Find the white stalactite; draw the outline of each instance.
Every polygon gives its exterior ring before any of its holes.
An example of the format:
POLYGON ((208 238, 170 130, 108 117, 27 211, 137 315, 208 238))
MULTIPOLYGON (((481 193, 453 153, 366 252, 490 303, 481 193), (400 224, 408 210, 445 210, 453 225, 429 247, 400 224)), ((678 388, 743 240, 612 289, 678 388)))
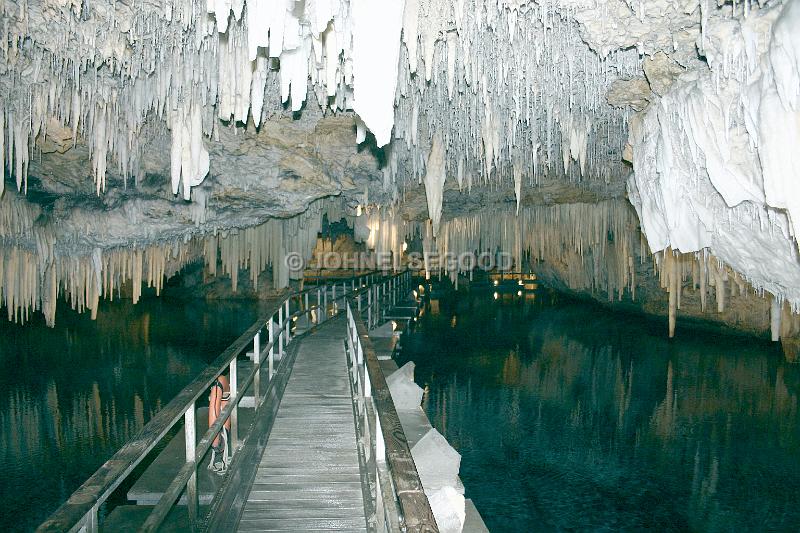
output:
POLYGON ((434 236, 438 235, 440 220, 442 212, 443 190, 446 177, 445 168, 445 161, 446 153, 440 137, 437 134, 433 139, 429 156, 427 161, 425 178, 424 179, 429 217, 432 222, 432 228, 434 236))

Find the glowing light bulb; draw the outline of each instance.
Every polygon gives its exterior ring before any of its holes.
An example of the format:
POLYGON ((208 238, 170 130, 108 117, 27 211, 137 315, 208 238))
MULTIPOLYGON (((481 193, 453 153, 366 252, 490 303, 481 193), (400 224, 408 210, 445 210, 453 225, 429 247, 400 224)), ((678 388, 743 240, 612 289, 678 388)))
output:
POLYGON ((499 298, 499 296, 498 292, 495 292, 494 291, 493 296, 495 300, 499 298))

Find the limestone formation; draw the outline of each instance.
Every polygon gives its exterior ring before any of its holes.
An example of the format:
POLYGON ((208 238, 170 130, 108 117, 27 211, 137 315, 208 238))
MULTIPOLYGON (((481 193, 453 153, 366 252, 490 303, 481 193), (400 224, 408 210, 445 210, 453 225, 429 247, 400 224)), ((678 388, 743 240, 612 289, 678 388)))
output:
MULTIPOLYGON (((236 266, 272 267, 276 288, 287 284, 289 273, 275 266, 279 255, 296 251, 305 257, 324 210, 318 201, 329 197, 368 248, 391 253, 397 269, 405 237, 419 235, 427 249, 457 249, 448 221, 515 203, 519 218, 502 226, 520 237, 511 252, 537 232, 525 222, 526 207, 627 197, 634 206, 659 278, 667 271, 665 316, 680 316, 682 266, 688 253, 702 264, 704 287, 719 290, 718 309, 724 314, 732 276, 795 312, 800 309, 800 261, 798 257, 800 144, 800 3, 796 0, 752 2, 581 1, 485 2, 478 0, 395 0, 378 4, 363 1, 171 0, 134 6, 126 2, 10 0, 0 6, 0 175, 4 301, 10 317, 20 319, 39 308, 52 318, 56 300, 64 296, 77 308, 95 309, 98 298, 123 282, 146 280, 158 289, 162 279, 215 246, 225 249, 220 271, 236 279, 236 266), (218 240, 236 234, 249 243, 246 253, 218 240)), ((635 289, 633 265, 621 262, 600 276, 607 294, 635 289)), ((598 280, 597 266, 577 262, 560 282, 581 288, 598 280)), ((596 230, 595 221, 586 219, 587 232, 596 230)))

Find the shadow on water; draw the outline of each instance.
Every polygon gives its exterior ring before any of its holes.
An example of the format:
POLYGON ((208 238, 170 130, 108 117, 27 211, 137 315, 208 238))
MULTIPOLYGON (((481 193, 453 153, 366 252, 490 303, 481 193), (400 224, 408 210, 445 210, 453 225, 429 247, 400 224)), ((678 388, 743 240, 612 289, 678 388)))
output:
POLYGON ((163 299, 147 299, 134 305, 128 300, 103 303, 95 322, 86 314, 78 314, 60 305, 54 329, 46 327, 42 316, 34 316, 29 324, 21 326, 0 319, 0 438, 0 513, 3 517, 3 530, 32 530, 48 516, 104 462, 121 446, 138 432, 149 419, 255 320, 259 304, 248 302, 176 302, 163 299))
POLYGON ((564 300, 554 293, 543 291, 523 297, 508 295, 495 300, 491 292, 462 295, 426 312, 414 332, 405 337, 399 363, 415 361, 417 382, 427 390, 423 406, 433 423, 462 455, 460 476, 491 531, 609 530, 730 531, 800 530, 800 416, 798 412, 800 365, 786 364, 778 347, 769 343, 682 329, 680 337, 669 341, 661 324, 582 302, 564 300))

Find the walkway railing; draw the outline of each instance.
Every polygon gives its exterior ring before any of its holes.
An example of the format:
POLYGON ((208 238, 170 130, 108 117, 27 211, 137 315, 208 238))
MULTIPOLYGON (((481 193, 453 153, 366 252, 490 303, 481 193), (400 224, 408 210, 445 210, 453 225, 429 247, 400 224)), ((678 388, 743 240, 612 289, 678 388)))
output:
MULTIPOLYGON (((149 421, 135 438, 127 443, 89 478, 64 504, 39 527, 39 531, 85 531, 93 533, 99 530, 99 511, 106 501, 168 433, 184 421, 185 447, 185 462, 139 531, 156 531, 182 494, 186 495, 189 519, 188 530, 200 529, 204 520, 199 515, 198 484, 198 469, 226 421, 230 419, 230 449, 235 455, 241 442, 238 423, 239 405, 247 389, 252 386, 256 416, 269 394, 275 372, 276 352, 280 361, 292 337, 292 325, 305 316, 310 324, 318 325, 344 309, 347 294, 358 292, 361 301, 362 287, 368 287, 367 294, 377 296, 386 293, 370 287, 379 287, 380 273, 371 273, 293 293, 267 311, 195 379, 149 421), (230 399, 215 421, 197 442, 195 422, 198 399, 209 391, 215 380, 227 370, 229 374, 230 399), (237 371, 237 358, 250 349, 253 355, 253 370, 241 381, 237 371), (261 383, 263 365, 268 368, 266 384, 261 383)), ((368 296, 368 307, 372 309, 372 296, 368 296)))
POLYGON ((410 294, 411 273, 407 271, 356 291, 347 298, 348 338, 347 346, 351 383, 356 401, 357 423, 360 450, 365 456, 369 480, 374 487, 366 493, 371 495, 372 501, 367 502, 371 530, 378 531, 438 532, 438 528, 414 463, 409 446, 384 375, 369 336, 369 329, 379 324, 387 308, 395 306, 398 294, 410 294))

